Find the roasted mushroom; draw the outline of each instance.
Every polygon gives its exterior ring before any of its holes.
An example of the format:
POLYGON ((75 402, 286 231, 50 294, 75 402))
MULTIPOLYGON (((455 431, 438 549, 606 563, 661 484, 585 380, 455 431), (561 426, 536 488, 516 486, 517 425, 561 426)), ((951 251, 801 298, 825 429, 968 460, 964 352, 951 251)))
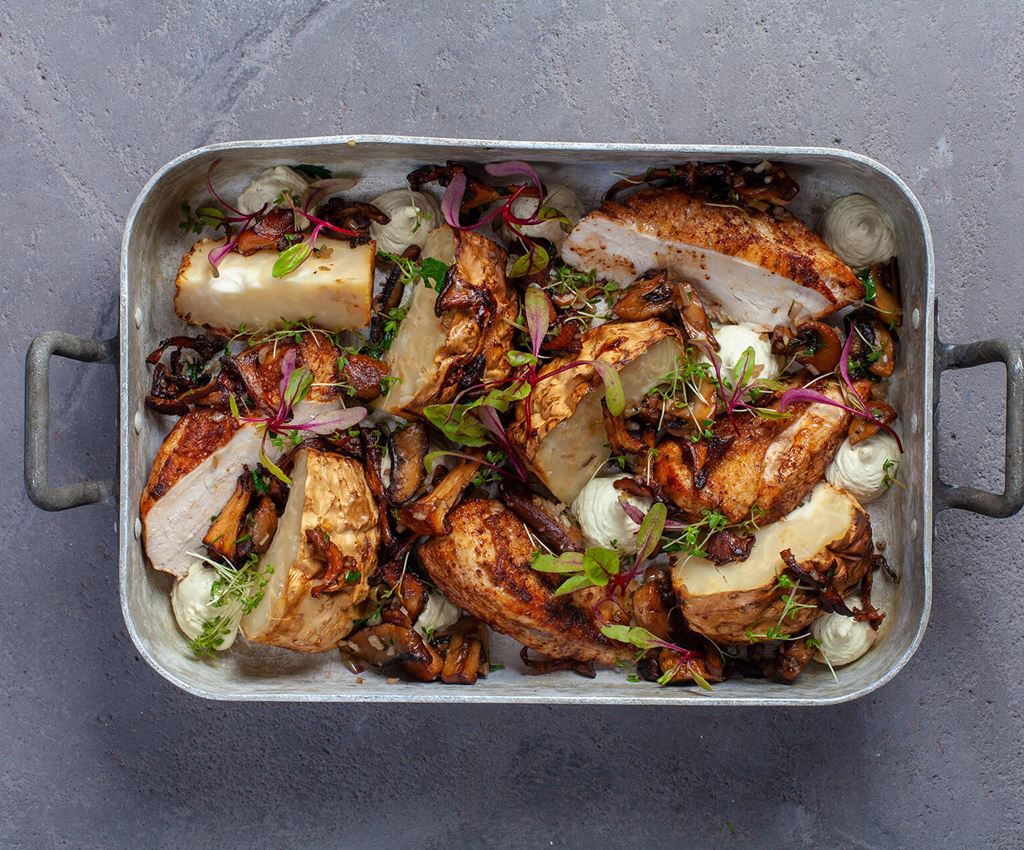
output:
POLYGON ((893 257, 887 263, 874 265, 869 272, 869 279, 875 290, 874 298, 872 304, 877 311, 880 319, 888 326, 892 328, 898 328, 902 326, 903 313, 899 297, 899 279, 897 259, 893 257))
POLYGON ((429 435, 423 422, 414 422, 390 434, 388 441, 389 458, 391 463, 390 482, 385 492, 388 501, 393 505, 402 505, 414 498, 423 485, 426 475, 424 460, 429 448, 429 435))
POLYGON ((850 422, 848 430, 848 439, 851 446, 855 445, 877 433, 883 425, 887 425, 896 420, 897 416, 895 409, 885 402, 877 400, 870 400, 865 403, 868 410, 873 419, 869 420, 859 416, 853 417, 850 422))
POLYGON ((674 287, 664 270, 655 270, 640 276, 633 284, 622 290, 612 310, 617 317, 630 321, 640 321, 658 317, 669 311, 674 305, 674 287))
POLYGON ((683 324, 687 339, 702 342, 716 351, 720 348, 705 309, 696 291, 690 283, 680 282, 675 285, 673 295, 675 304, 683 324))
POLYGON ((400 509, 399 518, 411 531, 421 535, 440 535, 448 533, 448 514, 457 505, 465 490, 479 471, 480 462, 461 459, 426 495, 400 509))
POLYGON ((798 324, 795 335, 786 338, 789 330, 784 327, 777 327, 772 335, 772 349, 773 353, 794 357, 797 362, 805 366, 815 375, 822 375, 834 371, 840 359, 843 347, 836 329, 822 322, 810 321, 798 324))
POLYGON ((892 333, 879 319, 861 313, 854 316, 850 321, 848 333, 853 335, 849 356, 848 367, 852 376, 860 377, 889 378, 895 369, 895 345, 892 333))
POLYGON ((435 681, 441 674, 444 667, 444 660, 412 627, 405 627, 390 623, 382 623, 375 626, 366 627, 352 634, 342 643, 342 647, 361 660, 383 669, 397 666, 414 679, 426 682, 435 681))
POLYGON ((542 542, 555 552, 559 554, 570 551, 582 552, 586 546, 581 531, 568 518, 565 512, 549 501, 531 493, 515 482, 505 481, 501 489, 501 499, 507 507, 533 531, 542 542))
POLYGON ((345 357, 345 364, 341 372, 341 382, 346 390, 356 399, 363 401, 371 401, 379 397, 382 391, 382 383, 388 375, 389 370, 388 365, 384 362, 363 354, 350 354, 345 357))
POLYGON ((224 507, 214 518, 203 540, 203 544, 212 552, 230 561, 234 560, 237 544, 242 534, 240 529, 252 495, 252 481, 249 468, 244 466, 233 493, 224 507))

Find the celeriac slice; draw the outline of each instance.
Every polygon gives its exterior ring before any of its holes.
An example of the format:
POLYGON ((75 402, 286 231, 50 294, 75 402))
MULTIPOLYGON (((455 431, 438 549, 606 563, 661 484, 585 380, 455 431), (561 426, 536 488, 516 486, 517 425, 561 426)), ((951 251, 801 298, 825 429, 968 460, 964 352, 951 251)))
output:
POLYGON ((347 242, 320 237, 316 253, 310 256, 297 268, 283 277, 275 278, 271 272, 279 254, 271 250, 261 250, 247 257, 235 252, 228 253, 219 263, 216 276, 208 258, 210 251, 222 246, 225 240, 200 239, 183 257, 176 280, 175 311, 184 321, 226 334, 237 332, 243 325, 251 329, 273 325, 283 321, 306 321, 328 330, 358 329, 369 325, 372 299, 375 244, 371 242, 353 247, 347 242))

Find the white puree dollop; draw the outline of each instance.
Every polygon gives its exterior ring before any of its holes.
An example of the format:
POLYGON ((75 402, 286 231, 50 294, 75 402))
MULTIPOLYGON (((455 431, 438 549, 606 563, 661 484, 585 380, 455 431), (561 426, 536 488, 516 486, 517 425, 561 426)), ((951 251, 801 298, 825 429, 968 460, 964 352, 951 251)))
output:
MULTIPOLYGON (((851 617, 833 613, 829 613, 817 618, 811 625, 812 636, 821 643, 817 657, 822 663, 826 659, 835 667, 849 664, 864 655, 876 640, 878 633, 866 622, 858 622, 851 617)), ((861 599, 857 594, 843 600, 851 610, 861 606, 861 599)))
POLYGON ((259 211, 264 205, 271 206, 286 191, 292 195, 294 201, 298 204, 309 185, 308 181, 299 173, 290 167, 281 165, 265 169, 256 176, 238 196, 237 205, 239 211, 247 216, 259 211))
MULTIPOLYGON (((203 562, 197 559, 192 563, 187 574, 175 583, 171 592, 172 609, 179 628, 189 639, 196 639, 202 632, 204 622, 224 614, 227 607, 217 608, 211 605, 211 589, 217 578, 215 571, 204 566, 203 562)), ((239 608, 222 643, 217 649, 222 650, 228 649, 235 641, 242 612, 239 608)))
POLYGON ((830 483, 845 490, 863 503, 875 500, 888 490, 896 476, 901 456, 897 442, 890 434, 880 432, 855 445, 850 445, 849 440, 843 442, 826 471, 826 479, 830 483))
MULTIPOLYGON (((623 475, 614 477, 594 478, 584 487, 573 502, 571 508, 578 521, 585 540, 589 546, 609 548, 616 548, 623 552, 632 553, 636 551, 636 534, 640 527, 625 512, 619 502, 619 497, 624 494, 614 487, 614 482, 631 476, 623 475)), ((629 494, 627 501, 645 513, 650 509, 652 501, 629 494)))
POLYGON ((886 212, 871 198, 857 193, 836 200, 827 210, 819 223, 819 232, 824 240, 842 260, 854 269, 862 269, 889 259, 896 253, 896 240, 892 221, 886 212))
MULTIPOLYGON (((555 211, 569 220, 570 228, 578 222, 582 215, 582 204, 577 194, 567 186, 559 184, 550 184, 548 192, 543 199, 542 206, 555 211)), ((561 221, 549 219, 536 224, 519 226, 527 237, 546 239, 559 248, 567 233, 561 221)), ((519 197, 512 204, 510 210, 514 216, 521 218, 531 218, 537 211, 537 198, 519 197)))
POLYGON ((370 231, 378 250, 399 255, 411 245, 423 247, 430 232, 443 223, 440 207, 433 197, 425 193, 399 188, 385 193, 372 200, 371 204, 389 216, 389 224, 370 223, 370 231))
MULTIPOLYGON (((766 380, 773 380, 779 376, 785 366, 785 360, 771 353, 771 344, 767 333, 760 332, 751 324, 722 325, 713 331, 720 347, 718 354, 721 364, 722 380, 729 380, 747 348, 753 348, 755 365, 763 367, 757 377, 766 380)), ((701 360, 708 361, 705 355, 701 360)))
POLYGON ((426 635, 427 631, 434 632, 441 631, 455 624, 460 619, 461 613, 460 609, 449 601, 444 595, 437 591, 431 589, 428 593, 428 601, 414 625, 414 630, 422 636, 426 635))

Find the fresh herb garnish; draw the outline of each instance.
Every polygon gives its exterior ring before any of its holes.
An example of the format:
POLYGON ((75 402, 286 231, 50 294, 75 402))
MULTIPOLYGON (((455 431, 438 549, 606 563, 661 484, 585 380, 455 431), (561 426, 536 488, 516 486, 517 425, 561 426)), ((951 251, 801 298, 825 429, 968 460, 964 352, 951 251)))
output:
POLYGON ((428 257, 419 262, 388 252, 378 251, 378 257, 394 264, 400 269, 400 276, 399 281, 406 286, 411 286, 420 280, 427 287, 439 292, 443 287, 446 276, 450 267, 436 258, 428 257))
POLYGON ((253 553, 241 567, 236 567, 229 562, 216 561, 194 553, 187 553, 192 556, 198 558, 215 571, 217 577, 211 586, 209 606, 222 610, 214 617, 204 621, 201 634, 190 642, 190 649, 197 657, 210 656, 220 647, 240 617, 253 611, 264 598, 266 586, 275 569, 269 564, 260 569, 258 556, 253 553))

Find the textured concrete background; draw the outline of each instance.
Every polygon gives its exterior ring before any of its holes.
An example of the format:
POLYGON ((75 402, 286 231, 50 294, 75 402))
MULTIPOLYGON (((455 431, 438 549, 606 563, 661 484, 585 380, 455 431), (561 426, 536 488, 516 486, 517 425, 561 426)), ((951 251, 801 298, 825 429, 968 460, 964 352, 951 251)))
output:
MULTIPOLYGON (((144 180, 168 158, 209 141, 362 131, 515 138, 838 145, 871 154, 900 172, 925 204, 936 240, 941 333, 950 340, 1022 335, 1020 204, 1024 14, 1017 3, 856 3, 841 11, 817 0, 769 12, 757 1, 672 5, 652 2, 476 4, 366 2, 69 3, 6 0, 0 7, 0 187, 5 248, 0 254, 3 464, 9 473, 0 542, 6 581, 0 594, 0 845, 7 847, 717 847, 1015 847, 1023 844, 1022 599, 1023 524, 951 512, 938 518, 933 619, 922 649, 896 681, 863 702, 814 711, 225 705, 197 701, 162 681, 135 655, 117 607, 114 509, 95 507, 49 516, 31 507, 20 486, 22 359, 31 336, 49 328, 102 337, 116 333, 116 268, 123 218, 144 180)), ((109 474, 114 462, 115 392, 111 369, 57 363, 53 390, 55 481, 109 474)), ((944 475, 999 486, 1001 377, 994 367, 944 382, 944 475)))

